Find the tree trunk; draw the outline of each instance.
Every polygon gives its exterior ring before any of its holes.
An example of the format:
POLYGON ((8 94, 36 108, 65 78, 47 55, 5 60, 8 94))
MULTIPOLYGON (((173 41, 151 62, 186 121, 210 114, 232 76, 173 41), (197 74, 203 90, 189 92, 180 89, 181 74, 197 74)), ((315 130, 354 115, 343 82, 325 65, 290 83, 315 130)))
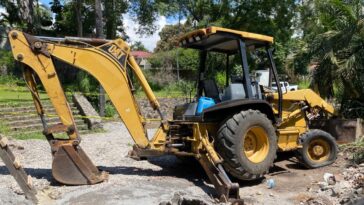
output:
POLYGON ((20 16, 23 22, 27 24, 27 27, 26 32, 31 33, 33 33, 34 29, 34 24, 33 26, 34 21, 33 20, 35 16, 34 15, 34 1, 32 0, 18 0, 17 3, 19 5, 20 11, 20 16))
MULTIPOLYGON (((101 0, 95 0, 95 12, 96 20, 95 24, 96 30, 96 37, 99 38, 104 38, 103 25, 103 17, 101 7, 101 0)), ((106 103, 105 96, 105 91, 102 86, 101 84, 99 87, 99 104, 100 116, 103 117, 105 116, 105 107, 106 103)))
POLYGON ((83 4, 82 0, 76 0, 75 8, 76 12, 77 26, 77 34, 80 38, 81 37, 83 36, 83 32, 82 15, 82 2, 83 4))
POLYGON ((95 24, 96 30, 96 37, 99 38, 104 38, 103 25, 103 18, 101 6, 101 0, 95 0, 95 12, 96 20, 95 24))

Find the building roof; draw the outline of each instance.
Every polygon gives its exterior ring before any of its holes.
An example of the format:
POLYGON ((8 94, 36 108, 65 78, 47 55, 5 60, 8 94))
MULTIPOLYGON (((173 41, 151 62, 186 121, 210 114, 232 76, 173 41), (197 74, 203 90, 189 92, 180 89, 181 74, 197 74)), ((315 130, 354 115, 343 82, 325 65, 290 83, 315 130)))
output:
POLYGON ((144 51, 132 51, 131 54, 133 56, 136 58, 149 58, 152 54, 152 53, 144 51))

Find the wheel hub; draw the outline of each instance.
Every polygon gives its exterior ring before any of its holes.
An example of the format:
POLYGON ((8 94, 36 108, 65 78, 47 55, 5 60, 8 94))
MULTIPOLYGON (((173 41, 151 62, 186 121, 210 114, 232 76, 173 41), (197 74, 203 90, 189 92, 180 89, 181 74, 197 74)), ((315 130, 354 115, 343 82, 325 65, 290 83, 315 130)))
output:
POLYGON ((324 148, 323 147, 319 145, 315 145, 313 148, 313 153, 317 156, 322 156, 324 152, 324 148))
POLYGON ((243 151, 245 155, 251 162, 255 163, 259 163, 263 161, 264 161, 268 154, 269 150, 269 145, 268 136, 266 132, 263 128, 259 127, 256 126, 249 129, 244 137, 243 151))
POLYGON ((325 140, 318 138, 317 139, 313 139, 309 144, 308 149, 308 156, 310 159, 311 160, 317 162, 322 162, 328 159, 330 154, 330 145, 325 140))

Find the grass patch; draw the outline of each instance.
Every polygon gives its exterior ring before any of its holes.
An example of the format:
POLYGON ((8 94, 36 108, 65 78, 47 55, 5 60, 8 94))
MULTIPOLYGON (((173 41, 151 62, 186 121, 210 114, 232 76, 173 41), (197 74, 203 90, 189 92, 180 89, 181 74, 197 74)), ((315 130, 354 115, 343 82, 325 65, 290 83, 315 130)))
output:
POLYGON ((0 133, 6 135, 8 135, 10 131, 10 127, 8 127, 5 123, 0 121, 0 133))
POLYGON ((9 126, 7 126, 4 122, 0 122, 0 133, 6 136, 10 137, 14 139, 22 140, 33 139, 45 139, 44 135, 41 133, 37 132, 33 133, 29 133, 23 134, 24 133, 11 134, 11 130, 9 126))
POLYGON ((46 139, 44 135, 43 134, 38 132, 33 132, 35 133, 27 133, 25 134, 21 133, 13 135, 11 137, 18 140, 22 140, 37 139, 45 140, 46 139))
MULTIPOLYGON (((27 89, 20 87, 9 87, 5 85, 0 85, 0 102, 1 104, 5 104, 11 106, 16 106, 20 104, 22 104, 26 101, 32 102, 32 97, 31 93, 27 89)), ((44 93, 40 93, 40 98, 43 99, 48 99, 48 96, 44 93)))

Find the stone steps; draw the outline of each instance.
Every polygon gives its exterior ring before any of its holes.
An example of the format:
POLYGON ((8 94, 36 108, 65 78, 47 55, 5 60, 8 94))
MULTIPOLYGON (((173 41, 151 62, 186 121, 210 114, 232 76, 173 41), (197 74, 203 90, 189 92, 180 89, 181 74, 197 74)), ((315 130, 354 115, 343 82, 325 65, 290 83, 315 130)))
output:
MULTIPOLYGON (((36 110, 33 101, 27 101, 18 103, 14 106, 7 104, 0 104, 0 120, 10 129, 9 136, 24 135, 31 134, 42 133, 43 127, 40 119, 36 112, 36 110)), ((47 125, 52 126, 60 123, 60 119, 56 113, 54 108, 49 100, 43 100, 42 103, 44 109, 47 117, 46 116, 47 125)), ((78 130, 80 134, 85 134, 90 133, 88 126, 82 118, 76 116, 81 115, 80 112, 74 104, 75 103, 70 103, 70 107, 75 118, 75 122, 78 130)))
MULTIPOLYGON (((25 101, 24 101, 20 103, 14 103, 16 104, 10 103, 0 103, 0 108, 14 107, 13 108, 24 106, 33 106, 34 108, 34 102, 31 100, 27 100, 25 101)), ((48 100, 41 100, 43 106, 46 106, 51 105, 51 104, 50 100, 46 99, 48 100)))
MULTIPOLYGON (((41 124, 41 121, 39 117, 36 119, 28 119, 24 120, 10 121, 3 124, 5 124, 11 128, 16 127, 31 125, 37 124, 41 124)), ((48 118, 47 120, 47 124, 56 123, 60 123, 60 119, 58 118, 48 118)), ((81 119, 75 119, 75 121, 76 125, 80 125, 84 123, 85 122, 81 119)))
MULTIPOLYGON (((28 106, 26 107, 20 107, 14 108, 10 107, 6 108, 0 108, 0 116, 7 115, 7 113, 36 113, 35 106, 28 106)), ((45 107, 44 106, 44 110, 47 114, 47 112, 51 112, 55 110, 50 104, 49 106, 45 107)), ((78 109, 74 106, 71 106, 71 110, 73 111, 77 111, 78 113, 78 109)))
MULTIPOLYGON (((23 134, 21 135, 32 134, 42 134, 42 130, 44 129, 38 129, 36 130, 30 130, 26 131, 22 130, 13 132, 10 134, 14 136, 15 135, 23 134)), ((79 134, 85 134, 92 133, 92 131, 88 129, 80 129, 77 125, 79 134)))
MULTIPOLYGON (((40 124, 31 124, 33 125, 28 125, 13 127, 10 129, 14 132, 21 131, 40 130, 43 130, 43 126, 40 124)), ((81 124, 76 124, 76 125, 79 130, 83 130, 88 129, 87 125, 83 123, 81 124)), ((58 122, 51 122, 53 123, 48 123, 48 127, 49 126, 55 125, 60 123, 58 122)))

